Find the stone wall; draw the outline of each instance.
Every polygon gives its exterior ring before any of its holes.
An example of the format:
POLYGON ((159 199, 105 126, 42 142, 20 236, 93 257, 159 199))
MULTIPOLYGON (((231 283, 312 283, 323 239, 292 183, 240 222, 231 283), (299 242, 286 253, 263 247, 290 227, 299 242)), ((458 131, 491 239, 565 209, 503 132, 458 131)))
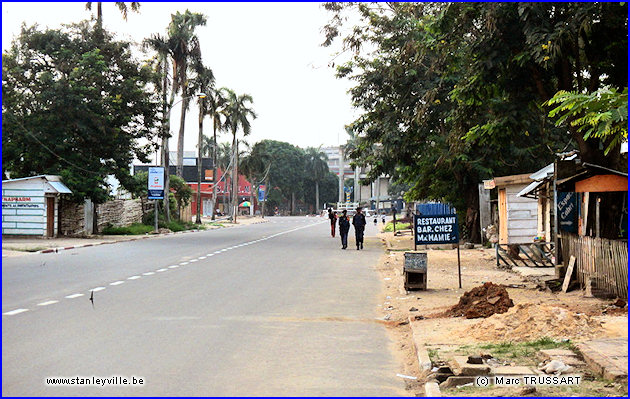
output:
MULTIPOLYGON (((118 199, 97 205, 97 213, 98 233, 102 232, 103 228, 109 225, 119 227, 124 226, 128 226, 134 223, 142 223, 143 208, 143 202, 139 199, 128 200, 118 199)), ((85 204, 78 204, 63 200, 60 209, 60 233, 67 236, 82 236, 87 234, 91 229, 86 229, 85 226, 86 219, 84 213, 85 204)), ((145 208, 145 212, 152 209, 153 204, 150 202, 144 204, 145 208)))

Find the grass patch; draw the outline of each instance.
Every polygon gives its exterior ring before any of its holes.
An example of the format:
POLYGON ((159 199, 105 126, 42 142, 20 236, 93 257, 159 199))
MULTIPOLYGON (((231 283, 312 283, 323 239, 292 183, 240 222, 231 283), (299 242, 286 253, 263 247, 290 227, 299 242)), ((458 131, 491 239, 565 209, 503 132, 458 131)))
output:
POLYGON ((538 351, 546 349, 564 349, 575 350, 575 347, 571 341, 557 341, 548 337, 543 337, 535 341, 491 343, 478 345, 466 345, 458 348, 457 352, 463 355, 469 355, 478 354, 480 350, 492 354, 494 357, 513 360, 517 363, 525 365, 533 365, 537 364, 537 360, 536 355, 538 351))
POLYGON ((427 353, 431 362, 434 363, 440 360, 441 360, 439 353, 439 349, 428 348, 427 351, 427 353))
POLYGON ((149 233, 154 231, 154 228, 155 227, 138 223, 135 223, 129 226, 120 227, 108 226, 103 229, 102 234, 107 235, 139 235, 149 233))
POLYGON ((169 223, 166 224, 166 228, 174 232, 176 232, 188 230, 204 230, 207 228, 202 224, 195 224, 191 222, 182 222, 180 221, 174 220, 169 223))
MULTIPOLYGON (((396 222, 396 230, 404 230, 411 229, 412 227, 411 223, 406 223, 396 222)), ((393 232, 394 230, 394 225, 392 221, 386 223, 384 229, 383 227, 383 232, 393 232)))
POLYGON ((48 247, 42 246, 38 247, 25 247, 27 248, 21 247, 3 247, 3 249, 15 251, 26 252, 37 252, 43 250, 48 249, 48 247))

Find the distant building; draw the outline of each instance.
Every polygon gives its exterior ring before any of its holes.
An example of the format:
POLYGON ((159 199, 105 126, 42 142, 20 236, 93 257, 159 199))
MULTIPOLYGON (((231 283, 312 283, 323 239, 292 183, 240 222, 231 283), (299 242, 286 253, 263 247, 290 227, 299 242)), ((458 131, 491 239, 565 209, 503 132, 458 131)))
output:
MULTIPOLYGON (((392 198, 388 195, 389 183, 389 177, 382 175, 375 181, 367 185, 360 185, 359 181, 366 178, 369 168, 357 168, 354 171, 350 165, 350 160, 344 158, 340 146, 329 146, 321 149, 328 157, 328 164, 329 170, 339 176, 342 162, 343 160, 343 175, 344 179, 354 179, 353 194, 354 201, 363 204, 367 203, 370 209, 390 209, 393 200, 398 198, 392 198)), ((339 198, 339 202, 343 202, 343 197, 342 184, 340 184, 339 198)))

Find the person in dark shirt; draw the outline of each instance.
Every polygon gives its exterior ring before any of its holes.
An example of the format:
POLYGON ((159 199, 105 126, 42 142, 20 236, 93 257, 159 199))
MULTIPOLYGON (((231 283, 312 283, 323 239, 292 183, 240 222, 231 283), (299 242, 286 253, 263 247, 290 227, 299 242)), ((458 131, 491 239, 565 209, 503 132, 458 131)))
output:
POLYGON ((363 243, 364 231, 366 223, 366 219, 364 214, 362 212, 362 208, 358 207, 352 221, 352 223, 355 229, 355 235, 357 250, 363 249, 363 243))
POLYGON ((347 247, 347 241, 348 233, 350 228, 350 224, 349 219, 347 215, 347 211, 343 210, 341 217, 339 219, 339 230, 341 239, 342 247, 341 249, 346 249, 347 247))
POLYGON ((337 217, 335 213, 336 212, 333 212, 332 208, 329 208, 328 211, 328 216, 330 220, 331 226, 331 235, 334 239, 335 236, 335 232, 336 222, 337 217))

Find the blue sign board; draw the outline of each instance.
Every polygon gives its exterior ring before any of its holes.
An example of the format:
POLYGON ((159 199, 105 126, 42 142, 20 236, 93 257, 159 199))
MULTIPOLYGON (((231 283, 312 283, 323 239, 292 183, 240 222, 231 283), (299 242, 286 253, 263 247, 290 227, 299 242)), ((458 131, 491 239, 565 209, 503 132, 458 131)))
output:
POLYGON ((441 215, 414 215, 414 225, 415 245, 421 245, 436 244, 459 243, 458 219, 456 214, 443 214, 441 215))
POLYGON ((577 196, 575 192, 558 192, 557 209, 558 213, 559 227, 560 230, 573 233, 577 233, 577 196))
POLYGON ((258 201, 260 202, 264 202, 265 200, 265 194, 266 186, 264 185, 260 185, 258 189, 258 201))

